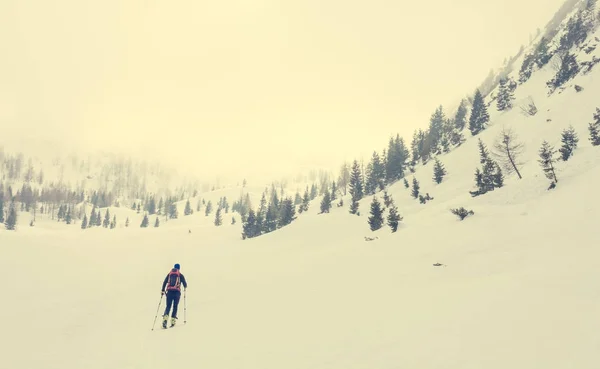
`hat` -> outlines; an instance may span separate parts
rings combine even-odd
[[[178,263],[174,265],[174,269],[175,269],[179,270],[180,268],[180,263],[179,265]]]

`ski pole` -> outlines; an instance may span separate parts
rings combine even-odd
[[[184,289],[184,323],[185,325],[187,321],[186,314],[187,309],[186,308],[186,295],[187,289]]]
[[[153,325],[152,330],[153,332],[155,324],[162,301],[163,294],[161,292],[161,296],[157,309],[156,314],[155,316]]]

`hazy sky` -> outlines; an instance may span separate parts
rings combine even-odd
[[[235,173],[268,163],[264,171],[276,174],[280,168],[337,164],[384,148],[390,134],[400,133],[408,139],[416,127],[424,127],[437,104],[450,105],[481,83],[491,68],[500,66],[505,57],[514,55],[536,29],[543,27],[564,0],[510,0],[498,1],[462,0],[394,1],[312,0],[290,1],[258,0],[208,1],[193,0],[0,0],[0,124],[4,141],[6,131],[30,138],[59,138],[66,144],[132,150],[158,156],[210,173]]]

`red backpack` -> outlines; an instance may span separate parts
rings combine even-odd
[[[172,270],[168,275],[167,290],[179,290],[180,292],[180,274],[179,270]]]

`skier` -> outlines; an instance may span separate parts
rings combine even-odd
[[[163,316],[163,328],[167,328],[167,323],[171,306],[173,304],[173,310],[171,316],[171,327],[174,326],[177,319],[178,304],[181,296],[181,292],[180,285],[183,284],[185,290],[187,287],[187,283],[184,276],[180,271],[180,264],[175,264],[172,269],[165,278],[161,290],[161,294],[166,295],[167,301],[166,309]]]

